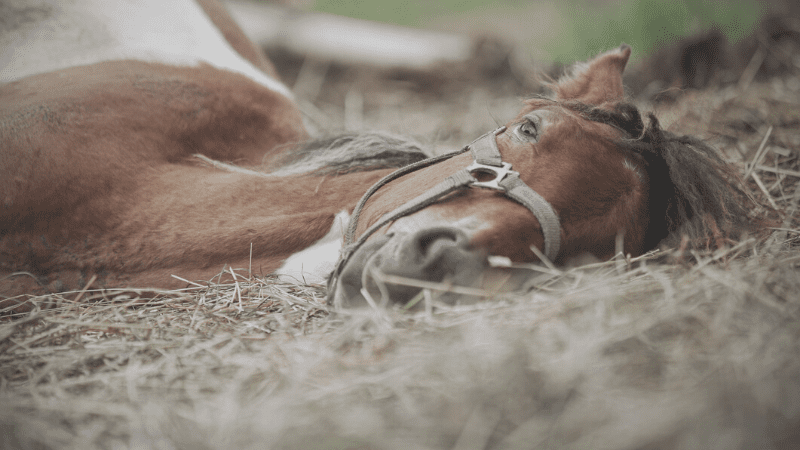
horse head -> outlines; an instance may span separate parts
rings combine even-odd
[[[625,101],[622,74],[631,53],[630,46],[624,45],[573,68],[572,72],[550,85],[554,96],[528,99],[520,113],[503,127],[479,139],[462,150],[397,172],[370,190],[356,210],[341,261],[331,280],[333,300],[339,305],[362,304],[365,298],[404,302],[420,292],[420,288],[386,281],[386,275],[429,282],[447,282],[457,286],[480,286],[482,276],[490,270],[489,256],[503,256],[514,262],[533,262],[546,258],[559,265],[586,254],[602,259],[613,257],[621,240],[624,253],[636,256],[654,248],[670,235],[686,236],[696,244],[722,239],[750,228],[742,190],[737,187],[735,176],[713,149],[696,139],[663,131],[652,114],[646,126],[637,108]],[[493,165],[480,164],[487,152],[496,160]]]

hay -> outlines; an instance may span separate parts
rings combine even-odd
[[[0,328],[0,424],[5,430],[3,448],[412,448],[743,448],[776,446],[800,425],[800,255],[796,252],[769,252],[751,240],[715,255],[698,255],[697,263],[683,266],[658,263],[664,253],[550,273],[539,291],[461,307],[435,306],[431,313],[409,314],[399,310],[332,312],[322,305],[323,290],[259,279],[173,292],[89,291],[80,303],[57,299],[55,308],[6,319]]]
[[[26,313],[3,312],[0,322],[0,448],[311,449],[545,449],[702,449],[794,448],[800,444],[800,227],[797,211],[800,200],[800,131],[795,120],[800,94],[796,77],[751,84],[747,92],[723,90],[688,93],[681,101],[658,111],[665,125],[698,127],[746,175],[750,193],[777,206],[779,224],[765,243],[749,238],[712,253],[663,250],[637,258],[624,257],[579,268],[530,268],[539,288],[528,293],[506,294],[468,307],[437,304],[435,289],[425,291],[426,308],[412,314],[400,308],[335,312],[323,304],[324,288],[244,275],[249,271],[224,269],[236,282],[195,284],[185,290],[86,290],[27,299],[34,309]],[[363,127],[376,128],[375,119],[394,132],[414,130],[441,147],[457,146],[517,112],[516,97],[487,97],[495,87],[487,84],[464,96],[431,99],[428,93],[401,92],[402,106],[364,105]],[[334,101],[323,96],[318,115]],[[362,88],[355,84],[339,87],[346,92]],[[374,98],[386,100],[388,93],[378,92]]]

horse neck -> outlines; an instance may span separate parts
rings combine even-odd
[[[311,245],[329,230],[335,215],[342,210],[352,211],[358,200],[369,187],[389,171],[381,170],[341,175],[258,176],[249,174],[227,172],[204,167],[184,168],[163,171],[145,181],[131,208],[124,213],[133,221],[150,221],[142,229],[174,228],[182,230],[189,240],[197,242],[175,243],[176,237],[166,238],[162,245],[175,245],[178,252],[180,247],[198,244],[206,239],[218,242],[222,239],[238,246],[238,240],[246,246],[255,240],[262,242],[264,253],[272,255],[286,255]],[[168,226],[169,219],[176,223]]]
[[[124,190],[101,192],[85,205],[73,209],[70,214],[52,218],[6,236],[0,242],[0,250],[10,255],[15,266],[32,270],[32,255],[48,263],[35,269],[48,274],[40,281],[58,283],[58,289],[80,288],[90,274],[103,274],[96,281],[97,286],[149,285],[163,287],[182,287],[185,283],[171,276],[176,275],[188,280],[210,280],[224,267],[251,268],[254,275],[266,275],[277,269],[287,257],[312,245],[331,229],[336,214],[343,210],[352,211],[360,196],[375,182],[390,171],[383,170],[342,175],[276,177],[227,172],[212,168],[177,165],[150,171]],[[26,292],[36,286],[4,286],[10,292]],[[72,230],[79,235],[64,235],[63,230]],[[29,243],[22,252],[20,242]],[[87,262],[79,267],[73,261]]]

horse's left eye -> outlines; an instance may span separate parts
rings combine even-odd
[[[519,124],[515,130],[515,134],[520,138],[524,140],[532,141],[534,142],[538,140],[539,134],[539,130],[536,123],[532,120],[526,118],[526,120]]]

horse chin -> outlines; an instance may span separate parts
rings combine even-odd
[[[479,287],[484,273],[489,267],[488,255],[484,250],[472,248],[466,234],[458,228],[448,227],[433,227],[406,233],[393,233],[377,236],[369,240],[355,252],[341,272],[333,300],[336,307],[363,307],[368,305],[385,306],[392,304],[407,304],[417,298],[423,287],[431,287],[432,296],[438,301],[449,304],[464,303],[473,303],[481,297],[463,294],[465,290],[451,287],[470,288]]]

